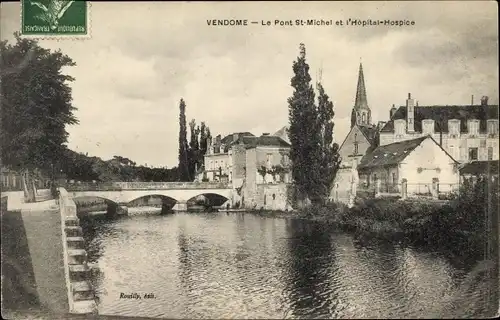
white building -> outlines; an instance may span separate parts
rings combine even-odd
[[[438,183],[440,191],[447,192],[452,191],[457,189],[459,184],[459,163],[429,135],[414,139],[397,142],[380,146],[363,157],[358,166],[361,187],[368,189],[373,189],[378,179],[381,186],[382,192],[395,193],[400,192],[401,182],[406,179],[408,194],[430,194],[433,183]]]
[[[453,158],[462,163],[474,161],[499,160],[498,113],[498,105],[488,105],[488,97],[482,97],[480,105],[465,105],[443,106],[420,106],[409,94],[405,105],[398,108],[393,106],[390,112],[390,119],[380,131],[380,145],[385,145],[401,141],[409,140],[424,136],[429,135],[450,154]]]

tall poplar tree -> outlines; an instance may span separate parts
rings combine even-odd
[[[200,151],[203,156],[206,152],[207,148],[207,133],[206,129],[207,129],[205,122],[201,122],[200,127],[200,142],[199,140],[200,150]]]
[[[317,118],[317,123],[315,127],[317,130],[319,144],[316,153],[315,161],[314,165],[316,166],[314,181],[315,185],[312,189],[312,201],[318,203],[324,202],[328,198],[337,172],[340,165],[340,161],[339,148],[338,144],[333,142],[333,134],[334,124],[333,120],[334,114],[333,105],[325,91],[321,83],[317,84],[318,95]]]
[[[185,102],[181,98],[179,108],[180,108],[179,123],[180,128],[179,135],[179,163],[178,167],[179,175],[179,181],[190,181],[189,168],[188,146],[187,139],[187,132],[185,111],[186,107]]]
[[[194,179],[196,172],[196,164],[198,164],[199,160],[199,127],[196,127],[196,123],[195,119],[192,119],[189,124],[190,128],[190,139],[188,156],[189,160],[189,167],[190,177]]]
[[[304,44],[300,43],[300,55],[293,63],[293,67],[294,75],[291,80],[291,85],[294,89],[293,95],[288,99],[290,128],[288,133],[291,144],[290,157],[292,164],[291,168],[293,181],[295,189],[295,200],[298,205],[303,206],[310,199],[309,195],[312,185],[311,177],[315,168],[313,159],[316,155],[314,151],[318,142],[315,125],[316,123],[315,96],[309,73],[309,66],[306,62],[306,52]]]

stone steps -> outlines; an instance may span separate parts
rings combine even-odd
[[[68,249],[68,263],[71,265],[80,265],[86,263],[87,259],[87,254],[85,250],[83,249]]]
[[[82,314],[95,313],[97,309],[95,298],[95,293],[90,283],[92,269],[87,263],[87,253],[85,249],[85,240],[83,237],[83,231],[79,224],[78,216],[70,215],[64,218],[64,222],[66,237],[67,250],[66,250],[70,280],[69,287],[72,298],[72,306],[70,313]]]
[[[97,305],[94,299],[90,300],[74,301],[73,306],[73,310],[69,311],[72,313],[84,314],[95,313],[97,312]]]
[[[78,217],[74,216],[70,216],[65,218],[65,226],[79,226],[79,221]]]
[[[71,283],[71,289],[73,296],[74,301],[80,301],[93,299],[95,298],[93,289],[89,282],[87,281],[78,281],[80,282],[75,282]]]
[[[67,237],[66,240],[68,245],[68,249],[83,249],[85,245],[85,242],[83,237]]]
[[[65,228],[66,236],[69,237],[77,237],[82,236],[83,232],[81,227],[79,226],[66,226]]]

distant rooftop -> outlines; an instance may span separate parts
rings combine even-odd
[[[414,106],[415,114],[414,124],[415,124],[415,132],[422,132],[422,120],[431,119],[435,121],[435,131],[439,133],[439,125],[438,121],[443,120],[443,128],[442,132],[448,132],[448,120],[456,119],[461,120],[460,131],[465,133],[467,130],[467,120],[472,119],[480,120],[480,131],[485,132],[487,128],[487,119],[498,119],[498,105],[489,105],[485,106],[481,105],[453,105],[449,106],[435,105],[430,106]],[[407,110],[407,106],[400,106],[392,117],[381,130],[381,132],[394,132],[394,120],[402,119],[406,121]]]

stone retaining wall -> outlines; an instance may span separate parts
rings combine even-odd
[[[85,250],[85,245],[81,227],[79,225],[79,219],[77,215],[76,205],[74,201],[69,198],[67,191],[63,188],[59,188],[60,197],[59,198],[59,204],[61,220],[61,225],[66,286],[69,304],[69,312],[80,314],[97,313],[97,305],[95,299],[95,293],[91,283],[91,269],[87,263],[87,253]]]

